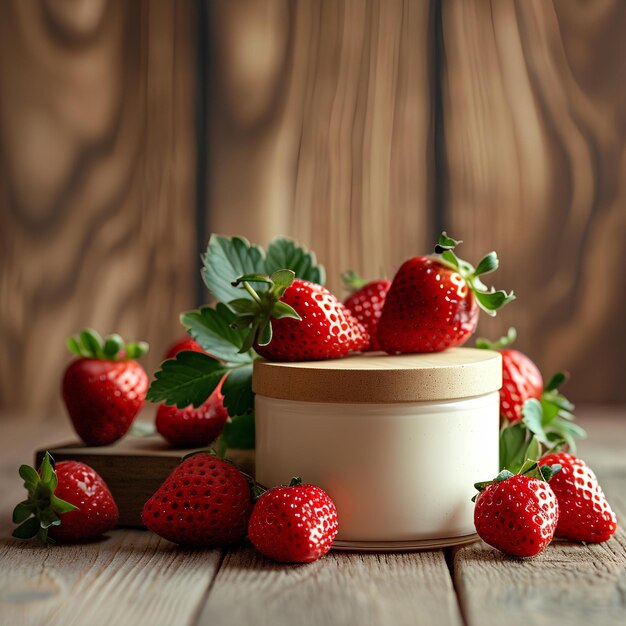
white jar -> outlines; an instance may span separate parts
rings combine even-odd
[[[381,354],[361,355],[330,361],[295,363],[255,362],[253,388],[256,393],[256,480],[267,487],[286,483],[295,475],[326,490],[337,505],[340,526],[335,548],[370,550],[424,548],[462,543],[475,538],[472,497],[475,482],[494,478],[498,471],[499,393],[502,380],[501,355],[496,352],[460,347],[432,354],[390,356]]]

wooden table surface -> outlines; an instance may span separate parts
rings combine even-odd
[[[98,542],[74,546],[41,547],[36,541],[23,542],[10,538],[12,506],[24,495],[17,471],[18,464],[32,461],[33,449],[72,437],[66,420],[45,421],[5,416],[1,421],[5,452],[0,461],[0,625],[40,624],[142,626],[208,624],[212,626],[256,624],[289,625],[450,625],[501,626],[557,624],[610,626],[626,624],[626,536],[623,525],[609,542],[593,546],[554,541],[542,555],[528,561],[506,557],[481,542],[453,549],[391,554],[334,553],[310,565],[283,566],[270,563],[248,546],[230,550],[182,550],[144,530],[116,530]],[[620,521],[626,519],[626,409],[597,409],[578,412],[579,422],[588,429],[589,439],[581,444],[579,452],[595,470]]]

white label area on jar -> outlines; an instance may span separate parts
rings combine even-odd
[[[379,404],[345,404],[283,400],[256,395],[256,479],[266,487],[288,483],[292,476],[301,476],[303,481],[318,485],[327,491],[336,504],[339,518],[339,539],[346,541],[406,541],[460,536],[474,532],[472,496],[476,493],[473,483],[495,477],[498,471],[499,393],[495,392],[481,396],[447,401]]]

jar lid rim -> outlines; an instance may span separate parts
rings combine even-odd
[[[443,400],[475,396],[496,391],[502,387],[502,360],[499,352],[472,348],[452,348],[442,352],[422,354],[387,355],[382,353],[370,353],[354,355],[339,359],[303,362],[271,362],[261,359],[254,362],[253,391],[264,396],[282,399],[321,402],[401,402]]]

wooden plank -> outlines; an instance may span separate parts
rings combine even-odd
[[[209,225],[212,231],[227,234],[240,233],[262,244],[277,234],[290,235],[315,250],[328,271],[328,286],[340,294],[339,272],[351,267],[367,277],[391,276],[405,258],[432,249],[430,209],[433,178],[431,65],[433,52],[432,3],[401,0],[270,2],[255,0],[251,2],[210,2],[211,37],[214,53],[210,79],[209,138]]]
[[[519,299],[494,320],[483,319],[480,331],[496,338],[511,324],[520,330],[519,347],[539,362],[543,372],[568,369],[577,383],[570,390],[575,400],[614,402],[626,400],[626,386],[621,383],[621,373],[626,365],[626,333],[618,333],[626,300],[624,289],[615,289],[613,276],[603,268],[626,265],[626,159],[624,89],[626,82],[626,57],[623,50],[623,34],[626,27],[626,3],[620,0],[598,3],[573,3],[568,0],[452,0],[443,3],[443,121],[445,141],[444,185],[444,217],[450,233],[465,240],[462,251],[470,259],[496,248],[502,261],[496,285],[515,289]]]
[[[95,626],[115,624],[141,626],[169,626],[173,624],[190,624],[220,564],[222,553],[218,550],[182,550],[150,533],[143,531],[117,530],[101,541],[73,546],[43,547],[36,542],[20,543],[16,540],[0,540],[0,624],[8,626],[59,624],[89,624]]]
[[[210,594],[198,621],[200,625],[222,626],[246,623],[277,626],[297,624],[301,626],[327,624],[335,626],[418,625],[456,626],[462,623],[449,573],[442,551],[396,554],[362,554],[332,553],[313,564],[289,566],[275,564],[262,557],[251,548],[242,548],[228,553],[214,582]]]
[[[618,417],[624,410],[613,410],[613,419],[593,419],[589,412],[587,419],[580,420],[589,431],[590,441],[581,443],[579,453],[596,472],[608,498],[618,517],[619,527],[615,535],[607,543],[586,545],[556,540],[540,555],[532,559],[522,560],[504,556],[483,542],[453,550],[453,569],[455,582],[467,626],[525,625],[550,626],[557,622],[575,626],[587,626],[591,623],[607,626],[622,625],[626,622],[626,533],[623,526],[626,515],[626,467],[623,451],[626,441],[626,427]]]
[[[194,278],[198,269],[194,228],[195,137],[195,3],[172,0],[129,2],[123,0],[81,1],[71,10],[63,3],[10,1],[0,3],[0,266],[0,372],[0,407],[44,410],[59,406],[58,382],[68,357],[64,339],[85,325],[151,342],[153,351],[144,361],[150,371],[160,362],[166,343],[180,334],[178,313],[193,304]]]

